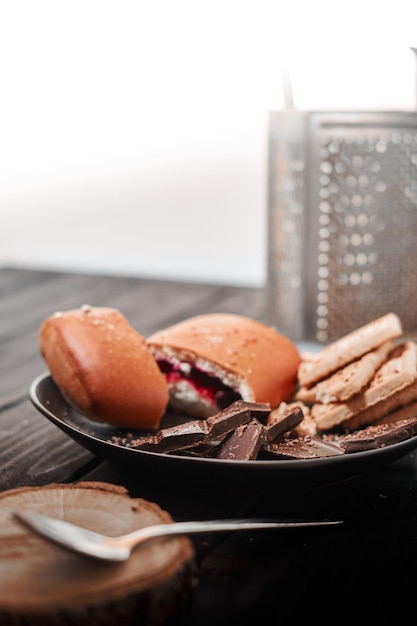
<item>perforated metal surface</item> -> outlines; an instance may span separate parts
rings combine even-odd
[[[417,113],[287,113],[275,112],[270,117],[268,238],[267,319],[296,340],[306,339],[326,343],[389,311],[394,311],[401,317],[405,331],[411,333],[417,329]]]

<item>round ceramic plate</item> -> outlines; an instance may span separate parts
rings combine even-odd
[[[77,442],[100,458],[132,468],[135,472],[146,471],[146,477],[160,478],[173,477],[177,483],[200,486],[204,485],[225,490],[269,490],[281,487],[307,487],[315,485],[335,483],[382,466],[399,459],[417,447],[417,435],[404,441],[384,447],[367,451],[322,458],[294,460],[253,460],[247,461],[229,460],[151,452],[130,448],[112,441],[112,437],[121,437],[126,432],[110,425],[94,422],[78,413],[64,400],[48,372],[36,377],[30,387],[29,395],[34,406],[52,422]],[[143,430],[136,433],[143,434]]]

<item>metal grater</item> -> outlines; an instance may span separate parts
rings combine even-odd
[[[266,317],[268,322],[295,340],[307,340],[325,344],[388,312],[395,312],[401,317],[405,335],[417,331],[417,112],[316,112],[282,111],[270,113],[269,124],[268,203],[268,252],[266,298]]]

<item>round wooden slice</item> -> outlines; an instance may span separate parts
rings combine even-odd
[[[22,487],[0,493],[0,624],[40,626],[126,624],[134,618],[136,624],[160,624],[173,614],[187,599],[194,583],[194,554],[192,542],[184,536],[155,539],[134,550],[130,559],[121,563],[105,562],[71,552],[36,535],[13,518],[12,511],[33,511],[53,516],[108,535],[123,534],[148,525],[173,521],[170,515],[156,504],[142,499],[132,499],[124,487],[98,482],[83,482],[76,484],[53,484],[41,487]]]

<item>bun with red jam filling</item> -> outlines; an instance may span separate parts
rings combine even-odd
[[[216,313],[192,317],[155,333],[147,339],[147,343],[167,381],[169,390],[169,409],[192,416],[208,417],[215,414],[238,399],[250,402],[269,403],[272,409],[289,398],[295,389],[300,355],[294,343],[271,327],[243,316],[225,313]]]

